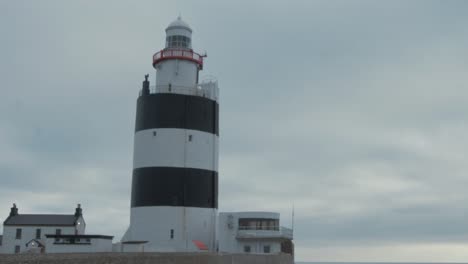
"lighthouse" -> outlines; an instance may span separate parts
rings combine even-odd
[[[132,244],[144,243],[144,251],[165,252],[179,252],[212,251],[216,250],[216,222],[218,203],[218,146],[219,136],[218,113],[218,89],[216,81],[199,81],[199,74],[203,67],[205,55],[201,55],[192,50],[192,28],[179,17],[166,28],[166,39],[165,48],[154,54],[152,64],[156,72],[155,86],[151,86],[147,74],[138,95],[134,139],[133,173],[132,177],[130,225],[121,242]]]

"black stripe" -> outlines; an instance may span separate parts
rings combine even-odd
[[[207,170],[188,168],[166,167],[147,167],[133,170],[131,207],[152,206],[177,206],[192,207],[217,208],[218,204],[218,177],[217,172]]]
[[[177,128],[198,130],[219,135],[218,112],[219,107],[217,102],[203,97],[177,94],[159,93],[154,94],[140,96],[137,101],[137,108],[135,132],[142,130],[154,128]]]

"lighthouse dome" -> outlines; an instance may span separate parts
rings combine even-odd
[[[166,48],[174,48],[181,49],[179,48],[187,49],[191,49],[191,40],[192,30],[188,24],[181,19],[180,15],[176,20],[169,24],[169,25],[166,29]]]
[[[188,24],[184,21],[182,19],[180,15],[177,19],[170,23],[166,29],[166,33],[167,32],[172,29],[183,29],[188,30],[191,34],[192,30]]]

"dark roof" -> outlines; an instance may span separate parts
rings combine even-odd
[[[113,239],[113,236],[99,235],[75,235],[59,234],[61,235],[55,234],[45,234],[46,238],[83,238],[94,238],[109,239]]]
[[[65,215],[43,214],[23,214],[19,215],[11,216],[5,220],[4,225],[12,225],[17,226],[15,225],[37,226],[74,226],[76,222],[77,218],[75,215]]]

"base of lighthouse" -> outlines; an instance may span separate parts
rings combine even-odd
[[[217,210],[212,208],[196,208],[184,207],[159,206],[155,207],[140,207],[131,209],[131,223],[129,228],[122,239],[123,242],[132,243],[137,242],[144,243],[144,252],[185,252],[212,251],[216,250],[215,232],[216,222]],[[208,248],[205,249],[200,248],[200,242]]]

